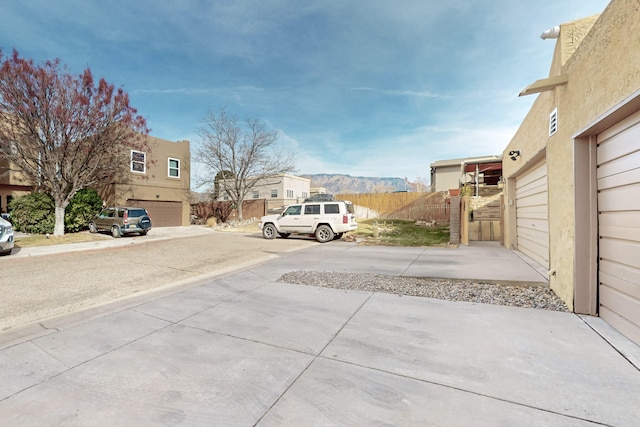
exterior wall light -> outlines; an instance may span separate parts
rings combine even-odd
[[[520,150],[513,150],[508,153],[508,154],[510,158],[512,161],[516,161],[518,157],[519,157],[521,153]]]

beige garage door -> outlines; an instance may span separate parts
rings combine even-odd
[[[598,280],[599,313],[602,318],[640,345],[640,112],[632,118],[598,135],[597,165],[599,257]]]
[[[137,200],[127,199],[127,205],[134,207],[142,207],[146,209],[151,218],[153,227],[180,226],[182,225],[182,203],[180,202],[157,201]]]
[[[516,179],[516,206],[517,246],[518,250],[536,261],[545,268],[549,269],[549,236],[548,203],[547,168],[546,160],[536,166],[521,177]]]

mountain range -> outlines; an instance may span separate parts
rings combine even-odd
[[[352,176],[345,174],[317,174],[307,175],[303,174],[298,176],[311,179],[310,188],[321,187],[325,188],[327,193],[336,194],[378,193],[400,191],[411,191],[416,184],[410,183],[406,178],[390,177],[372,177]]]

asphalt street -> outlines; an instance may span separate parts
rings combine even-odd
[[[265,240],[258,234],[245,234],[214,232],[207,228],[176,227],[178,228],[154,229],[148,236],[133,236],[116,239],[108,238],[97,243],[64,245],[16,250],[11,256],[0,257],[0,285],[2,289],[2,302],[0,306],[0,332],[39,322],[44,319],[76,312],[129,297],[192,283],[196,280],[242,268],[274,258],[280,253],[315,245],[315,241],[303,238]]]

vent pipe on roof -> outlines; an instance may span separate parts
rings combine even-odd
[[[560,33],[560,26],[555,26],[543,32],[540,37],[544,40],[545,39],[557,39]]]

